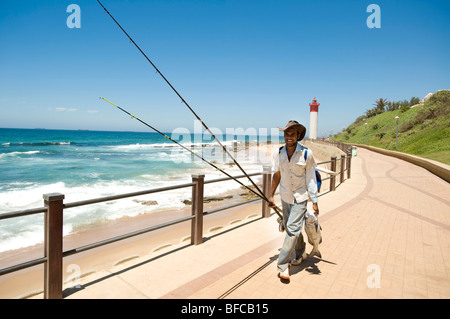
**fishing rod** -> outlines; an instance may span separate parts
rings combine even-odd
[[[249,190],[259,197],[264,200],[270,204],[270,202],[252,189],[235,178],[211,162],[207,160],[201,156],[197,154],[185,146],[174,140],[168,136],[152,126],[127,111],[119,106],[108,100],[103,97],[99,98],[103,100],[114,106],[123,112],[127,114],[153,130],[163,136],[167,139],[175,143],[195,156],[202,160],[230,178],[237,182],[241,185]],[[279,208],[275,206],[273,208],[280,218],[282,218]]]
[[[124,29],[111,14],[101,2],[98,0],[97,1],[105,11],[123,32],[135,46],[146,59],[153,67],[156,71],[164,80],[188,108],[193,114],[202,124],[205,129],[206,129],[222,148],[227,155],[232,159],[234,163],[243,173],[253,185],[259,192],[264,200],[269,201],[262,190],[259,188],[243,169],[222,143],[216,137],[209,128],[201,119],[185,100],[160,71],[152,61],[148,57]]]

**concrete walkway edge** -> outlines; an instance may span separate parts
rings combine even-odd
[[[360,144],[356,144],[352,143],[351,145],[368,149],[375,152],[394,157],[404,160],[424,168],[448,182],[450,182],[450,166],[442,163],[417,156],[401,152],[387,150],[368,145]]]

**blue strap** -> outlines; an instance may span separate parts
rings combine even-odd
[[[307,156],[308,148],[302,145],[304,147],[305,151],[304,157],[305,161],[307,160]],[[284,146],[283,146],[279,148],[279,153],[281,153],[281,151]]]

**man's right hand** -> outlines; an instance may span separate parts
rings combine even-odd
[[[274,200],[273,196],[269,196],[271,197],[268,197],[269,203],[269,207],[271,208],[275,208],[276,206],[274,202]]]

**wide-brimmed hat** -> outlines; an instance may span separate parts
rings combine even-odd
[[[284,128],[279,128],[280,131],[286,131],[286,130],[291,128],[296,129],[299,134],[298,139],[298,141],[302,140],[304,137],[306,133],[306,128],[295,120],[290,120]]]

